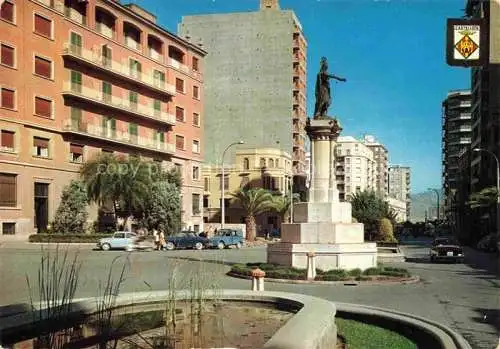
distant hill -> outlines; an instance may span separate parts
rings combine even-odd
[[[425,212],[429,213],[428,214],[428,218],[432,218],[431,215],[434,216],[436,215],[436,193],[429,191],[410,195],[411,201],[410,219],[412,222],[425,221]],[[442,190],[440,190],[440,199],[442,205],[442,200],[443,196]]]

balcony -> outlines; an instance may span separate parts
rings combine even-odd
[[[70,96],[104,107],[136,116],[170,125],[175,125],[176,120],[174,115],[160,111],[150,107],[140,104],[131,103],[129,100],[111,95],[103,94],[102,91],[65,81],[63,86],[63,90],[62,94],[65,96]]]
[[[142,51],[142,46],[140,43],[130,36],[125,36],[124,39],[124,44],[128,47],[135,50],[140,51]]]
[[[186,73],[190,73],[190,71],[189,67],[170,57],[169,57],[168,61],[168,65],[182,71]]]
[[[109,38],[114,39],[115,37],[114,31],[112,27],[110,27],[103,23],[97,22],[96,25],[96,31],[105,36]]]
[[[151,139],[130,134],[125,132],[121,132],[107,128],[104,128],[96,125],[84,123],[76,123],[66,119],[62,132],[87,137],[94,139],[107,141],[116,144],[135,148],[148,150],[162,153],[171,154],[175,153],[175,144],[164,143]]]
[[[154,49],[150,47],[148,49],[149,57],[153,59],[154,60],[161,62],[163,61],[163,55],[161,53]]]
[[[84,48],[66,43],[62,54],[64,58],[72,59],[80,63],[86,64],[94,68],[96,68],[132,83],[148,88],[152,90],[174,96],[175,94],[175,86],[154,78],[153,76],[145,73],[139,73],[128,66],[120,63],[108,58],[104,57],[100,54]]]
[[[451,135],[453,133],[468,132],[472,132],[472,127],[470,126],[462,126],[458,128],[454,128],[448,131]]]

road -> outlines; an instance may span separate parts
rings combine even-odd
[[[452,327],[459,332],[477,349],[494,348],[498,340],[499,319],[500,283],[497,277],[497,263],[494,256],[467,250],[465,264],[431,264],[428,260],[428,247],[417,243],[402,247],[408,259],[405,263],[393,264],[409,269],[412,273],[421,277],[421,282],[409,285],[371,285],[345,286],[266,283],[266,290],[272,290],[307,294],[335,301],[364,304],[393,309],[425,317]],[[224,276],[229,266],[210,262],[242,263],[267,260],[265,247],[223,250],[151,252],[106,252],[94,251],[88,246],[68,246],[69,256],[73,256],[77,253],[82,265],[76,297],[99,296],[99,291],[106,282],[109,267],[116,258],[112,275],[117,280],[123,264],[127,259],[126,278],[121,287],[121,292],[130,292],[167,289],[175,269],[181,287],[186,286],[190,275],[205,275],[206,287],[250,289],[250,281]],[[26,277],[30,279],[32,285],[36,285],[41,256],[40,245],[19,244],[11,246],[4,245],[0,250],[0,304],[30,303]],[[32,293],[36,299],[38,294],[36,290]]]

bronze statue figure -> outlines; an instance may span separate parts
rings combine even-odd
[[[328,74],[328,65],[326,57],[322,57],[320,64],[320,70],[317,76],[315,92],[316,101],[315,105],[315,109],[313,119],[320,119],[327,116],[328,109],[331,103],[331,99],[330,86],[329,79],[335,79],[339,81],[345,82],[347,79],[338,77],[332,74]]]

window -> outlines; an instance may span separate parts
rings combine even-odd
[[[198,126],[200,126],[200,118],[198,113],[193,113],[193,125]]]
[[[137,140],[138,134],[138,125],[134,123],[129,123],[129,129],[130,139],[133,140]]]
[[[350,181],[350,177],[348,176],[346,176],[345,179],[345,181]]]
[[[205,177],[204,180],[204,191],[209,191],[210,187],[209,182],[210,184],[210,181],[208,177]],[[206,205],[205,207],[207,207]]]
[[[240,188],[244,189],[248,188],[250,180],[249,181],[249,176],[242,176],[240,186]]]
[[[108,82],[103,81],[102,84],[103,101],[108,103],[111,101],[112,97],[112,84]]]
[[[0,150],[5,150],[14,151],[15,147],[14,138],[15,133],[11,131],[4,130],[0,130]]]
[[[0,18],[1,18],[12,23],[14,23],[15,17],[15,9],[14,5],[11,1],[7,0],[6,0],[1,4],[0,11]]]
[[[81,72],[71,70],[73,71],[70,72],[71,84],[71,90],[75,92],[81,93],[82,89],[82,76]]]
[[[13,222],[6,222],[2,223],[2,234],[5,235],[15,235],[15,230],[16,224]]]
[[[198,215],[201,213],[200,206],[200,194],[192,194],[192,214],[194,215]]]
[[[16,185],[17,175],[13,174],[0,173],[0,206],[9,207],[15,207],[17,204],[17,194]]]
[[[137,109],[138,99],[138,93],[134,91],[129,91],[129,103],[130,108],[135,109],[133,110]]]
[[[163,87],[165,82],[165,73],[155,70],[153,72],[153,77],[155,86],[158,86]]]
[[[154,112],[156,115],[161,114],[161,101],[156,99],[154,99],[153,102],[153,106]]]
[[[81,145],[74,144],[70,144],[70,161],[73,162],[78,163],[82,163],[83,161],[83,151],[84,147]]]
[[[260,167],[266,167],[266,162],[265,158],[261,158],[260,161]]]
[[[244,158],[243,161],[243,168],[244,170],[248,170],[249,168],[249,160],[248,158]]]
[[[182,79],[178,78],[176,78],[176,91],[178,92],[182,92],[183,94],[184,90],[184,81]]]
[[[132,59],[130,59],[129,62],[130,71],[130,75],[133,77],[140,78],[140,76],[142,68],[141,64],[139,61]]]
[[[197,140],[193,140],[192,147],[192,152],[195,153],[200,153],[200,142]]]
[[[182,107],[178,107],[177,105],[176,110],[176,121],[180,122],[184,122],[184,109]]]
[[[1,64],[4,65],[11,67],[15,67],[15,49],[12,47],[2,43],[1,46],[1,53],[0,51],[1,59]]]
[[[52,101],[41,97],[35,97],[35,114],[38,116],[47,118],[51,118],[52,114]]]
[[[269,159],[268,162],[269,162],[269,166],[270,168],[274,168],[274,160],[273,159]]]
[[[156,131],[155,138],[156,141],[162,143],[166,142],[165,141],[165,137],[164,132],[158,131]]]
[[[192,179],[194,180],[198,180],[200,179],[199,168],[198,166],[193,166],[192,171]]]
[[[48,157],[49,155],[49,139],[34,137],[33,140],[33,154],[34,156],[43,157]]]
[[[49,60],[36,56],[35,57],[35,74],[46,78],[52,78],[52,62]]]
[[[229,178],[226,174],[224,177],[224,190],[229,190]],[[219,182],[219,190],[223,189],[222,188],[222,177],[221,175]]]
[[[176,149],[183,150],[184,150],[184,137],[180,135],[176,135]]]
[[[197,99],[201,98],[199,96],[199,87],[197,86],[193,86],[193,98]]]
[[[195,71],[199,71],[199,59],[195,57],[193,57],[192,60],[192,69]]]
[[[350,155],[351,153],[350,149],[347,149],[346,152],[347,155]]]
[[[1,88],[1,106],[2,108],[15,109],[15,91],[10,89],[5,88]]]
[[[203,199],[203,206],[204,208],[208,208],[209,207],[209,203],[208,196],[204,196]]]
[[[183,169],[182,164],[175,163],[174,165],[177,172],[178,173],[182,176],[183,172]]]
[[[49,19],[35,13],[34,18],[34,29],[35,33],[36,33],[49,38],[52,38],[52,21]]]

